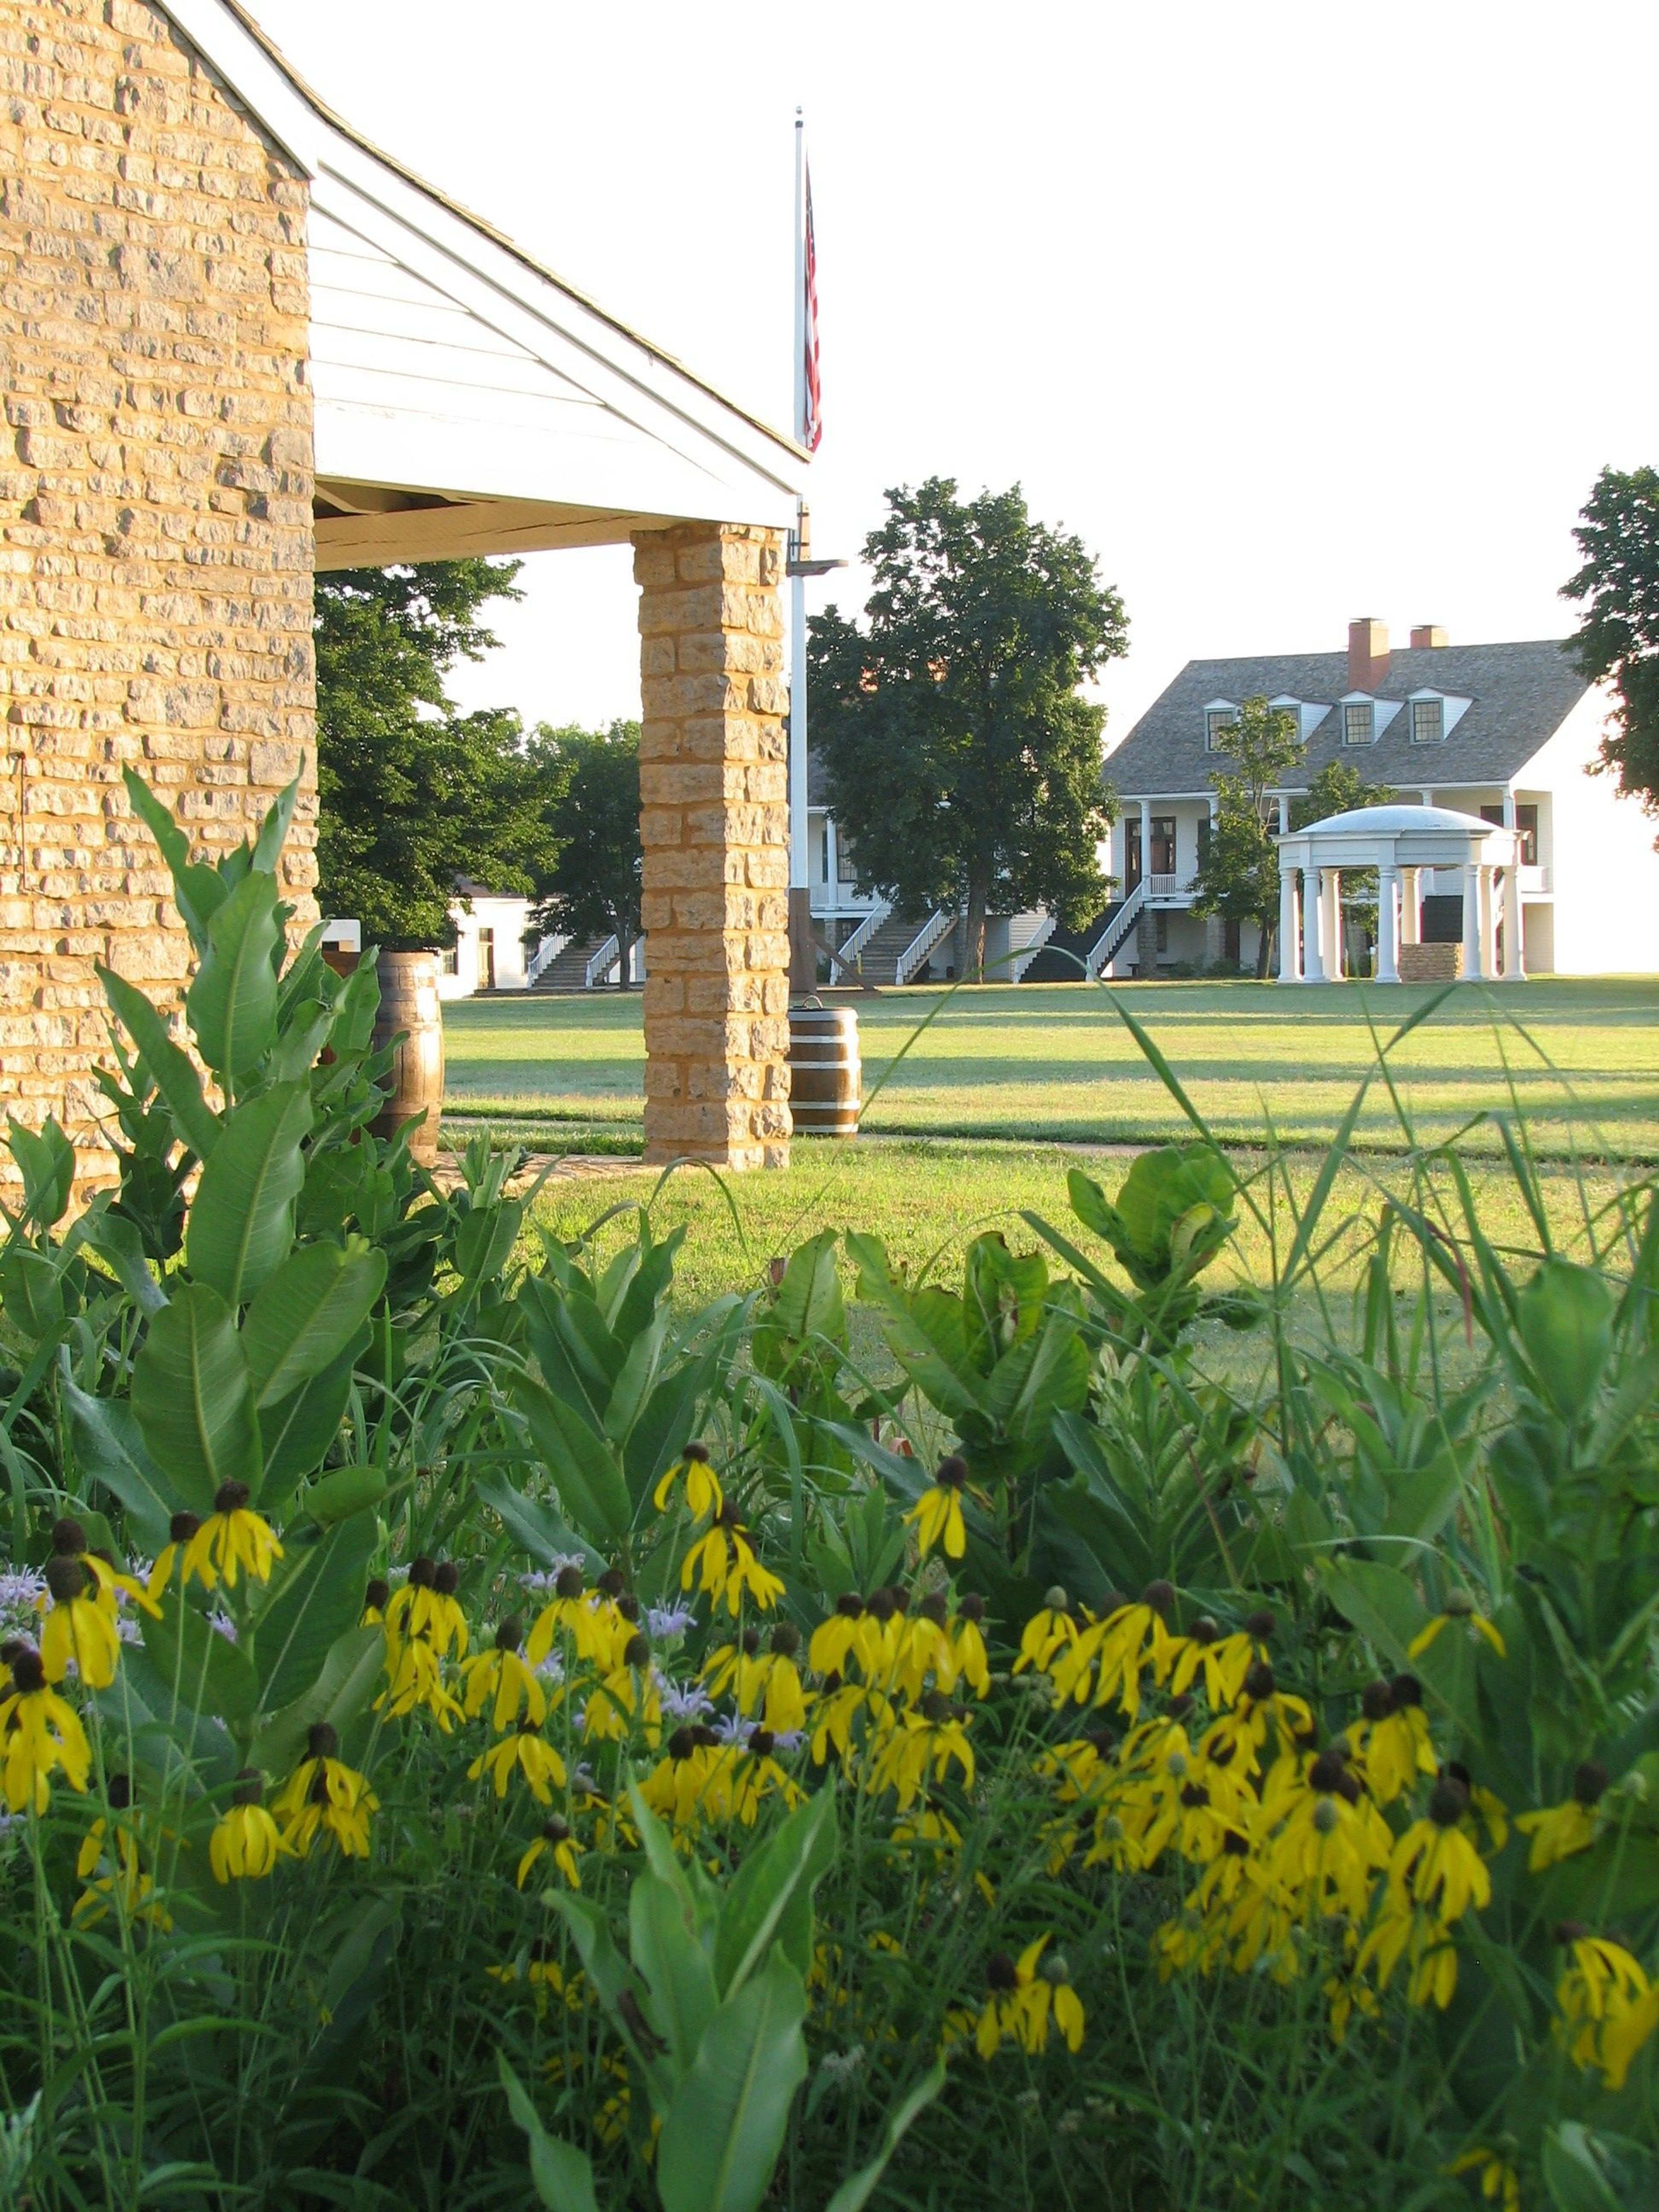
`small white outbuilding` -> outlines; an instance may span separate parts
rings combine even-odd
[[[1341,882],[1345,871],[1375,870],[1378,878],[1376,981],[1400,982],[1402,950],[1420,947],[1422,901],[1436,894],[1457,896],[1462,902],[1462,975],[1467,980],[1520,980],[1525,976],[1519,883],[1520,838],[1516,830],[1458,811],[1434,806],[1389,805],[1346,811],[1277,837],[1280,871],[1279,981],[1311,983],[1340,981],[1344,976]]]

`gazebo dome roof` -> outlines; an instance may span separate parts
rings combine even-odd
[[[1348,811],[1306,825],[1294,835],[1316,839],[1364,835],[1389,836],[1432,831],[1456,831],[1486,836],[1500,826],[1479,817],[1444,807],[1404,805],[1389,805]]]

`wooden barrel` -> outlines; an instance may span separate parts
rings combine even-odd
[[[439,956],[428,951],[382,951],[376,969],[381,998],[373,1037],[376,1051],[392,1044],[400,1032],[407,1032],[395,1047],[388,1103],[372,1124],[375,1134],[388,1138],[413,1116],[425,1111],[425,1122],[414,1133],[410,1146],[410,1157],[428,1169],[435,1164],[444,1085],[444,1047],[438,988]]]
[[[857,1134],[861,1101],[861,1076],[856,1013],[852,1009],[806,1006],[790,1010],[791,1110],[796,1135],[850,1138]]]

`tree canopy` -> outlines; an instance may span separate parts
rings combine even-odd
[[[1237,923],[1255,922],[1260,930],[1256,973],[1267,975],[1279,915],[1279,891],[1276,803],[1269,798],[1306,759],[1295,714],[1257,697],[1243,702],[1235,721],[1218,735],[1216,744],[1228,765],[1211,770],[1218,800],[1195,881],[1193,911]],[[1326,763],[1312,777],[1306,793],[1291,802],[1291,825],[1297,829],[1357,807],[1389,803],[1395,794],[1384,787],[1369,785],[1353,764],[1339,759]],[[1374,889],[1375,872],[1358,872],[1352,879],[1352,890],[1363,897],[1368,884]]]
[[[1599,768],[1617,775],[1621,791],[1637,797],[1648,812],[1659,815],[1659,472],[1649,466],[1625,472],[1603,468],[1573,532],[1584,563],[1562,589],[1562,596],[1584,609],[1572,646],[1577,665],[1589,681],[1611,680],[1616,696],[1613,725],[1601,743]]]
[[[1127,623],[1119,594],[1102,583],[1083,541],[1033,521],[1019,487],[963,501],[952,479],[888,492],[888,518],[863,549],[876,579],[860,625],[831,606],[811,623],[808,654],[811,742],[823,769],[836,826],[849,842],[859,882],[908,908],[965,904],[969,973],[982,974],[986,918],[994,900],[1011,912],[1043,905],[1074,926],[1097,908],[1107,888],[1097,850],[1117,811],[1101,770],[1104,708],[1079,696],[1079,687],[1127,647]]]
[[[530,754],[546,797],[556,857],[537,879],[538,901],[530,926],[536,932],[562,931],[580,939],[602,939],[613,933],[624,951],[639,934],[642,852],[640,832],[639,723],[619,720],[603,731],[540,726],[530,743]],[[624,961],[621,981],[628,981]]]
[[[517,563],[477,558],[390,568],[324,573],[316,579],[319,897],[325,912],[358,918],[367,943],[416,947],[448,943],[456,877],[466,874],[499,890],[530,892],[556,857],[541,766],[525,748],[518,715],[501,709],[460,714],[444,690],[444,677],[459,658],[478,660],[497,642],[478,615],[489,600],[516,598]]]

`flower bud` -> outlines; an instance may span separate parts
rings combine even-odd
[[[1277,1622],[1274,1613],[1269,1609],[1263,1607],[1255,1610],[1246,1617],[1244,1625],[1246,1632],[1255,1639],[1264,1642],[1271,1638],[1276,1632]]]
[[[958,1455],[945,1455],[936,1470],[934,1480],[937,1485],[960,1490],[965,1486],[969,1471],[966,1462]]]
[[[383,1612],[390,1598],[390,1585],[384,1578],[374,1577],[368,1582],[365,1595],[365,1607]]]
[[[65,1556],[74,1556],[85,1552],[88,1548],[86,1532],[79,1521],[70,1516],[64,1516],[54,1521],[51,1530],[53,1553]]]
[[[1176,1594],[1173,1584],[1166,1579],[1160,1577],[1150,1582],[1143,1591],[1141,1601],[1161,1615],[1166,1615],[1173,1607]]]
[[[453,1597],[459,1589],[459,1570],[455,1562],[447,1560],[438,1564],[434,1571],[433,1586],[436,1593],[441,1595]]]
[[[799,1631],[791,1622],[782,1621],[775,1626],[770,1635],[770,1649],[774,1655],[791,1660],[799,1653],[802,1641]]]
[[[176,1544],[188,1543],[198,1531],[201,1524],[198,1516],[187,1510],[180,1510],[171,1516],[169,1526],[169,1537],[171,1541]]]
[[[1580,1805],[1589,1808],[1596,1804],[1607,1788],[1609,1780],[1608,1770],[1601,1761],[1591,1759],[1582,1763],[1575,1771],[1572,1786],[1572,1796]]]
[[[495,1640],[496,1648],[504,1652],[517,1652],[522,1646],[522,1624],[518,1615],[507,1616],[498,1626]]]
[[[239,1480],[230,1480],[221,1484],[215,1493],[214,1508],[216,1515],[225,1517],[247,1509],[252,1497],[249,1485]]]
[[[555,1594],[560,1599],[569,1601],[580,1597],[586,1588],[585,1579],[581,1568],[574,1564],[567,1564],[559,1569],[555,1580]]]
[[[339,1740],[336,1729],[327,1722],[318,1722],[309,1729],[307,1737],[309,1756],[314,1759],[332,1759],[337,1754]]]
[[[77,1557],[55,1552],[47,1561],[45,1571],[47,1586],[54,1601],[58,1603],[64,1603],[82,1596],[86,1588],[88,1578],[87,1571]]]

